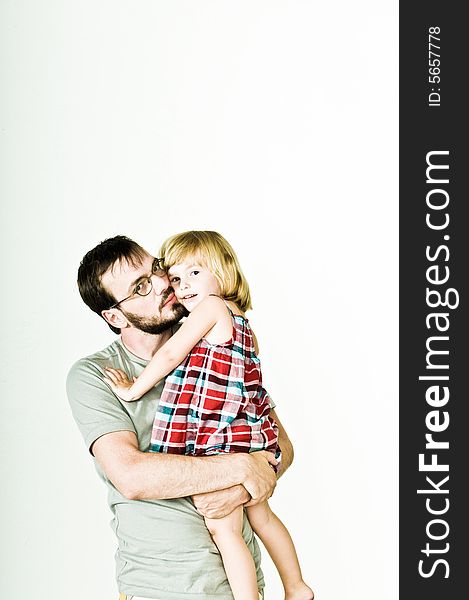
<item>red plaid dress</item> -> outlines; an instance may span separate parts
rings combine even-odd
[[[260,362],[255,352],[252,331],[247,319],[239,315],[234,315],[230,309],[233,321],[232,339],[225,344],[211,344],[203,339],[195,346],[186,358],[167,378],[153,425],[150,451],[191,455],[205,455],[226,452],[249,452],[259,450],[267,450],[277,453],[278,428],[270,414],[270,398],[262,384]]]

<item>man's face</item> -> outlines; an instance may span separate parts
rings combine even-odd
[[[130,325],[146,333],[159,334],[166,330],[179,321],[187,313],[183,306],[178,303],[173,289],[169,286],[169,281],[165,273],[159,274],[152,274],[154,258],[147,253],[140,265],[136,267],[126,261],[116,263],[102,276],[102,283],[118,301],[131,296],[116,308],[111,310],[117,310],[122,313]],[[146,297],[133,293],[141,280],[151,277],[152,289]]]

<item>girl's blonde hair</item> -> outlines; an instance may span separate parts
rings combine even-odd
[[[201,265],[210,270],[217,279],[220,286],[221,296],[226,300],[232,301],[244,312],[252,308],[249,286],[240,266],[234,250],[224,237],[214,231],[187,231],[170,237],[163,244],[160,250],[160,254],[164,260],[164,264],[167,269],[174,265],[184,261],[189,256],[195,256]]]

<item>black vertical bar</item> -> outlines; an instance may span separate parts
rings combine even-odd
[[[466,576],[469,571],[468,531],[469,495],[465,490],[469,485],[469,395],[464,375],[469,372],[467,302],[467,280],[469,273],[469,197],[465,184],[468,167],[467,137],[468,127],[467,88],[469,26],[462,13],[464,3],[430,1],[419,3],[402,2],[400,6],[400,389],[400,599],[449,600],[469,596]],[[442,470],[428,470],[433,459]],[[423,464],[419,469],[419,455],[424,455]],[[436,349],[448,354],[432,354]]]

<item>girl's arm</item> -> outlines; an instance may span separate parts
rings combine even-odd
[[[228,314],[225,304],[219,297],[208,297],[201,302],[190,314],[180,328],[154,355],[139,377],[132,382],[122,370],[106,368],[106,381],[114,392],[122,399],[126,401],[132,401],[140,399],[144,394],[181,363],[194,346],[208,333],[219,320]]]

